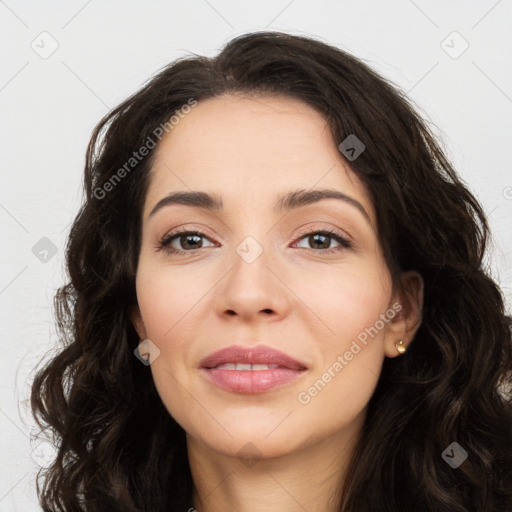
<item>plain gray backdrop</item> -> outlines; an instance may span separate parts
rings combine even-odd
[[[47,445],[31,438],[35,428],[28,411],[28,398],[35,365],[57,343],[51,302],[56,288],[64,283],[64,249],[69,226],[80,205],[82,172],[86,147],[93,127],[108,111],[140,87],[144,81],[174,59],[192,53],[213,56],[231,37],[251,31],[269,29],[315,37],[350,51],[402,88],[436,127],[452,161],[489,216],[493,237],[487,260],[494,277],[501,283],[510,313],[512,301],[512,178],[511,166],[512,126],[512,0],[450,1],[443,0],[341,1],[267,0],[255,2],[227,0],[156,1],[0,1],[0,136],[1,144],[0,227],[1,231],[0,304],[2,330],[0,379],[0,512],[38,511],[34,479],[38,468],[52,455]]]

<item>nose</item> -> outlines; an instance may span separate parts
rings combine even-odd
[[[273,321],[283,318],[288,312],[290,305],[290,292],[283,283],[284,279],[280,274],[276,260],[267,248],[262,251],[253,261],[249,251],[249,257],[241,251],[234,253],[231,267],[218,290],[219,295],[217,299],[217,313],[223,316],[235,316],[246,323],[254,321],[258,318],[266,318]],[[256,250],[255,246],[251,246],[250,251]]]

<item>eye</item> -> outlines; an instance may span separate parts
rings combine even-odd
[[[201,240],[202,238],[206,239],[207,238],[205,234],[199,231],[193,230],[186,231],[183,231],[167,234],[161,239],[158,246],[158,250],[164,250],[169,253],[190,252],[194,252],[203,247]],[[177,248],[175,242],[182,247]]]
[[[209,240],[207,236],[200,231],[194,230],[187,230],[166,234],[159,242],[157,250],[164,250],[169,253],[183,253],[187,252],[192,253],[206,246],[200,240],[205,239]],[[334,230],[328,229],[322,230],[313,230],[302,232],[300,240],[304,240],[314,246],[312,247],[302,247],[310,250],[330,253],[352,248],[352,243],[340,233]],[[332,240],[339,244],[337,247],[331,247]],[[321,247],[314,247],[315,245],[319,245]],[[209,245],[214,246],[215,244]]]
[[[334,230],[328,229],[323,230],[315,230],[301,233],[302,237],[299,240],[306,240],[306,242],[312,245],[320,245],[319,251],[324,252],[336,252],[352,248],[352,243],[341,234]],[[340,245],[331,249],[330,245],[333,240]],[[316,248],[312,246],[311,250],[315,250]],[[305,247],[309,249],[311,248]]]

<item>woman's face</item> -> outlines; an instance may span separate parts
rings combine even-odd
[[[144,208],[142,241],[136,283],[139,311],[132,317],[141,339],[148,338],[161,351],[150,367],[159,395],[169,412],[195,442],[226,455],[235,455],[249,446],[261,456],[276,456],[305,448],[321,440],[359,430],[365,415],[367,403],[374,392],[385,356],[397,356],[394,344],[404,332],[398,297],[392,296],[391,279],[378,243],[374,208],[361,182],[343,160],[324,118],[309,106],[291,99],[270,97],[255,99],[228,96],[199,102],[165,137],[159,145]],[[310,194],[322,188],[339,194],[339,198],[316,199]],[[203,194],[176,203],[169,197],[178,192]],[[236,347],[215,357],[216,351]],[[290,358],[275,356],[271,348]],[[191,230],[201,234],[176,235]]]

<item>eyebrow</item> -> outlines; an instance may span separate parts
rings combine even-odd
[[[278,197],[274,209],[275,214],[284,213],[305,206],[313,204],[325,199],[335,199],[340,200],[358,209],[371,225],[371,220],[367,212],[360,202],[349,196],[339,191],[332,189],[318,189],[308,190],[300,189],[283,194]],[[181,191],[174,192],[161,199],[153,208],[149,214],[149,218],[164,207],[175,204],[179,204],[210,211],[215,212],[222,210],[223,204],[221,197],[216,194],[211,194],[199,191]]]

